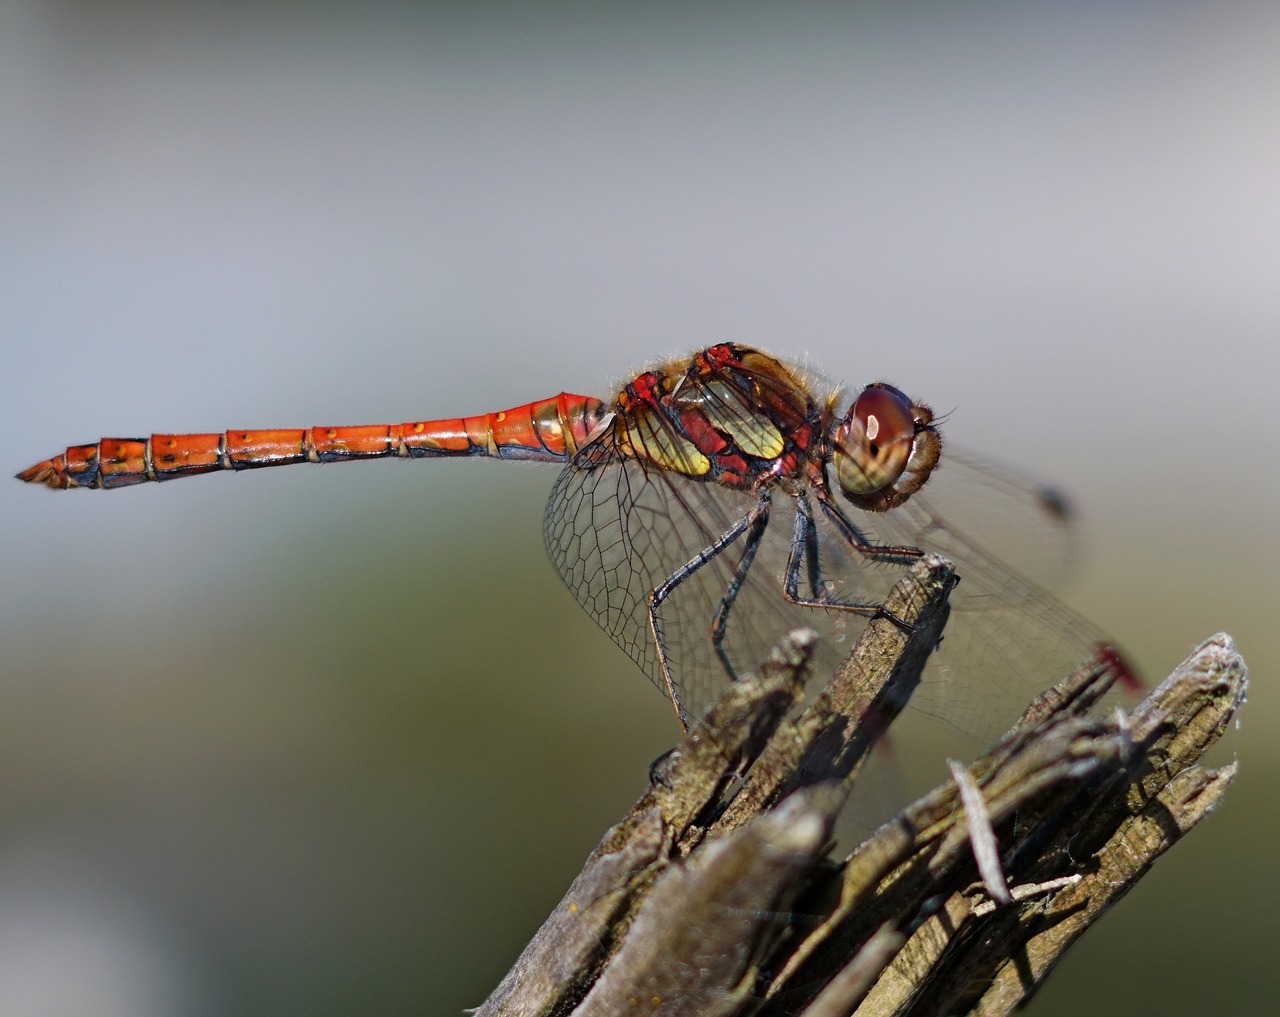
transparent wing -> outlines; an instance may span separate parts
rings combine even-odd
[[[639,461],[612,456],[605,444],[586,447],[561,473],[548,501],[544,535],[553,563],[577,601],[666,694],[648,616],[648,595],[682,565],[703,550],[752,508],[751,498],[707,498],[704,484],[644,466]],[[695,717],[728,677],[715,656],[711,640],[711,621],[741,553],[741,547],[729,547],[671,595],[661,609],[664,641],[684,711]]]
[[[562,472],[548,500],[545,535],[552,561],[578,602],[666,693],[649,624],[647,598],[658,585],[713,544],[757,505],[756,496],[689,479],[613,454],[606,439],[584,448]],[[783,599],[782,588],[792,537],[795,504],[792,499],[775,495],[764,539],[729,614],[723,647],[737,675],[756,668],[784,633],[800,624],[815,627],[824,635],[822,664],[835,665],[865,624],[865,618],[842,611],[798,607]],[[712,647],[711,629],[747,544],[741,537],[677,587],[660,608],[659,621],[680,704],[687,716],[697,717],[730,678]],[[900,566],[855,566],[848,549],[824,522],[819,529],[824,571],[830,557],[833,594],[855,602],[878,604],[902,572]]]
[[[993,498],[994,513],[967,514],[964,499],[956,500],[956,514],[970,529],[953,522],[948,497],[965,490],[965,484],[939,487],[940,503],[921,495],[885,514],[846,513],[872,540],[933,550],[953,560],[962,579],[952,596],[952,617],[910,705],[961,733],[986,741],[1005,731],[1035,695],[1091,655],[1103,637],[1097,629],[1036,584],[1006,566],[1000,542],[1015,524],[1060,534],[1056,547],[1022,556],[1025,560],[1066,561],[1066,522],[1050,509],[1037,509],[1034,489],[965,461],[952,460],[953,478],[986,486],[992,476],[1005,486]],[[647,599],[651,591],[731,529],[756,504],[755,496],[686,478],[615,454],[606,436],[583,449],[562,472],[548,501],[545,534],[552,561],[578,602],[665,693],[648,618]],[[800,624],[814,627],[822,636],[815,674],[828,674],[865,628],[866,618],[847,611],[793,605],[781,596],[796,512],[794,500],[775,491],[769,523],[755,561],[730,612],[724,646],[736,674],[755,669],[782,634]],[[714,653],[710,630],[746,546],[741,537],[675,589],[660,610],[660,625],[677,693],[686,715],[696,717],[730,678]],[[829,598],[844,603],[879,605],[905,567],[870,561],[853,549],[815,506],[821,587]],[[810,576],[803,567],[798,580],[801,595],[809,595]]]

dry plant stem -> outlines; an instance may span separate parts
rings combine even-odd
[[[734,808],[746,794],[758,794],[759,802],[749,816],[759,815],[796,777],[797,766],[823,731],[837,725],[856,738],[861,710],[872,708],[896,715],[893,703],[908,697],[945,621],[946,597],[954,583],[954,572],[945,561],[931,555],[919,562],[891,593],[885,607],[915,629],[909,633],[888,619],[873,619],[849,658],[863,662],[863,667],[843,666],[832,682],[832,694],[822,696],[798,723],[787,719],[802,697],[815,635],[802,629],[787,638],[757,675],[732,683],[678,748],[656,764],[649,787],[624,818],[606,833],[573,884],[501,983],[479,1009],[478,1014],[538,1015],[567,1013],[584,996],[617,948],[660,874],[696,849],[715,826],[721,835],[750,818]],[[843,792],[815,803],[815,816],[824,823],[840,809]],[[751,780],[725,808],[724,797],[750,769]],[[856,766],[859,750],[842,750],[846,765]]]
[[[1214,772],[1193,765],[1223,730],[1244,697],[1246,671],[1227,636],[1211,638],[1127,718],[1087,713],[1115,677],[1103,667],[1083,667],[1036,702],[1014,729],[985,755],[962,768],[965,806],[953,781],[910,806],[838,864],[824,857],[833,822],[868,749],[908,696],[941,629],[953,576],[945,561],[923,559],[894,591],[889,609],[914,627],[909,633],[885,619],[872,623],[841,670],[799,719],[790,718],[800,700],[813,636],[794,633],[757,676],[733,684],[678,749],[655,766],[651,785],[626,818],[609,833],[480,1014],[846,1014],[1005,1013],[1030,996],[1073,941],[1220,800],[1235,768]],[[985,899],[973,853],[979,841],[988,879],[1003,871],[1011,904]]]

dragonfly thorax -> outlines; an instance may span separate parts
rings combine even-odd
[[[711,347],[682,363],[665,365],[634,377],[615,398],[611,440],[613,453],[644,462],[652,468],[738,490],[750,491],[772,484],[776,479],[797,474],[817,442],[820,415],[803,383],[781,362],[752,348],[726,343]]]
[[[861,392],[832,432],[832,463],[842,492],[855,506],[868,511],[881,512],[901,504],[924,485],[939,460],[942,439],[933,423],[933,412],[927,405],[912,402],[903,392],[885,383],[875,383]]]

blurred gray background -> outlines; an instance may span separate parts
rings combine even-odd
[[[1274,869],[1280,645],[1272,610],[1280,564],[1272,398],[1280,356],[1280,8],[1265,3],[756,5],[240,4],[0,3],[0,464],[7,473],[101,435],[417,419],[497,409],[564,390],[604,393],[640,365],[727,338],[802,358],[855,385],[887,377],[946,412],[955,441],[1061,483],[1081,504],[1086,553],[1065,599],[1112,632],[1154,678],[1216,629],[1235,634],[1254,674],[1253,700],[1217,757],[1243,766],[1226,807],[1173,852],[1072,954],[1036,1004],[1036,1014],[1270,1012],[1277,992]],[[0,1013],[53,1015],[448,1014],[480,1002],[557,899],[601,832],[641,792],[646,764],[677,736],[669,706],[575,606],[543,556],[539,524],[553,469],[464,461],[288,470],[66,496],[0,482]]]

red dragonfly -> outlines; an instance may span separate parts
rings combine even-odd
[[[1104,645],[1097,630],[1022,574],[1043,572],[1048,562],[1065,558],[1066,503],[1051,492],[949,452],[942,463],[942,440],[932,410],[884,382],[865,387],[850,402],[840,389],[758,350],[725,342],[636,375],[609,401],[566,393],[483,416],[380,425],[115,438],[73,447],[22,472],[18,478],[54,488],[115,488],[215,471],[372,458],[490,457],[564,463],[546,507],[544,536],[553,563],[577,601],[668,696],[686,728],[728,680],[759,663],[780,634],[801,623],[823,630],[829,659],[873,615],[902,571],[927,550],[953,560],[961,580],[952,597],[952,621],[912,704],[977,738],[1001,733],[1036,693]],[[919,493],[928,481],[942,508]]]

